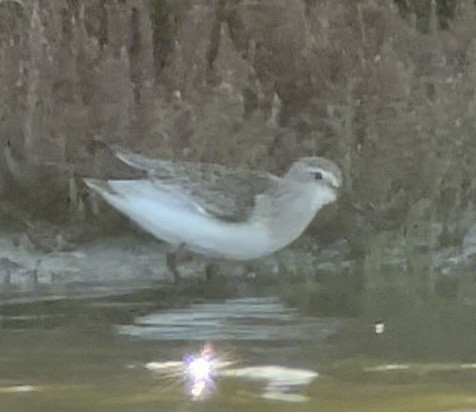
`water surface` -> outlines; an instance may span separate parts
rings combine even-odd
[[[355,356],[343,359],[330,359],[332,344],[327,338],[338,329],[346,328],[347,320],[306,316],[273,297],[258,297],[224,300],[197,300],[191,303],[149,290],[118,298],[92,297],[77,300],[60,298],[18,300],[1,306],[0,365],[0,411],[22,412],[81,411],[128,411],[132,412],[197,410],[216,411],[277,411],[476,411],[475,364],[386,364],[384,359]],[[198,353],[206,342],[211,342],[221,363],[214,372],[215,386],[206,397],[195,399],[189,395],[183,372],[183,354]]]

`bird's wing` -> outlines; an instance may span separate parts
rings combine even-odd
[[[116,150],[116,156],[130,166],[147,172],[150,179],[156,186],[162,189],[166,189],[187,197],[206,213],[214,217],[230,222],[239,222],[247,220],[252,214],[258,196],[265,194],[281,182],[281,178],[265,172],[242,169],[231,169],[220,165],[212,164],[185,162],[174,162],[166,160],[149,158],[121,150]]]

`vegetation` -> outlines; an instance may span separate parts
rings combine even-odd
[[[302,262],[305,284],[294,288],[294,302],[303,301],[329,314],[337,307],[347,314],[386,316],[411,301],[419,314],[433,313],[434,306],[449,311],[449,301],[467,302],[465,294],[474,283],[470,267],[456,270],[448,278],[434,262],[441,253],[457,249],[476,218],[474,199],[476,195],[476,126],[474,120],[476,105],[476,8],[474,0],[291,1],[271,2],[226,1],[214,2],[154,0],[138,3],[91,0],[87,3],[46,1],[40,2],[0,1],[0,67],[0,129],[4,156],[0,166],[0,193],[3,199],[55,221],[62,214],[74,221],[76,211],[85,220],[82,176],[118,174],[117,165],[100,150],[101,142],[123,144],[148,154],[224,163],[281,172],[297,156],[317,153],[337,160],[345,176],[344,198],[361,212],[355,214],[340,203],[324,224],[317,223],[310,231],[316,245],[347,237],[351,247],[352,270],[326,292],[312,261]],[[57,177],[46,190],[38,170],[45,167]]]

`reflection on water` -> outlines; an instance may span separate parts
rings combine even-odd
[[[363,358],[332,359],[326,338],[345,323],[337,319],[324,319],[305,316],[274,298],[255,298],[204,302],[178,308],[166,308],[177,304],[177,298],[149,292],[117,298],[54,299],[26,300],[0,306],[0,411],[18,412],[85,411],[120,411],[135,412],[196,410],[213,411],[237,410],[250,411],[348,411],[462,411],[476,409],[476,390],[474,370],[467,365],[425,365],[409,364],[404,368],[385,367],[385,362]],[[188,368],[193,360],[205,356],[204,343],[213,341],[213,354],[206,359],[212,363],[197,362],[192,372]],[[195,386],[190,373],[197,373],[202,386],[209,376],[213,382],[208,396],[199,397],[205,387]],[[424,373],[442,373],[451,373],[450,379],[426,380]],[[454,375],[464,369],[465,376]]]
[[[337,329],[339,323],[338,319],[304,317],[296,309],[286,307],[276,298],[248,298],[244,299],[231,299],[221,302],[194,304],[186,308],[156,312],[135,319],[134,325],[119,326],[119,333],[147,340],[192,340],[205,341],[209,340],[252,341],[290,341],[294,343],[304,340],[321,340]]]
[[[118,333],[145,340],[166,341],[224,341],[233,342],[236,347],[242,346],[249,353],[255,344],[262,345],[277,342],[281,345],[288,341],[288,348],[298,344],[304,340],[322,340],[335,329],[339,323],[337,319],[322,319],[301,316],[296,309],[286,307],[276,298],[247,298],[243,299],[232,299],[221,302],[194,304],[186,308],[162,311],[136,318],[133,325],[118,326]],[[203,391],[208,394],[207,387],[214,386],[216,381],[223,378],[236,378],[260,382],[264,385],[257,395],[263,398],[296,402],[302,402],[308,398],[298,393],[318,376],[317,371],[293,368],[277,365],[265,365],[236,367],[237,360],[214,350],[214,356],[195,356],[191,364],[181,362],[167,361],[147,363],[147,368],[166,376],[170,373],[190,375],[193,382],[189,391],[194,399],[201,399]],[[208,373],[205,379],[201,376],[197,383],[190,366],[203,365],[198,374],[203,375],[202,369]],[[275,354],[272,347],[268,346],[269,354]],[[245,359],[249,362],[251,357]]]

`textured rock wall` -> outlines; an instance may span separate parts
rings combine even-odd
[[[103,175],[115,172],[115,165],[99,149],[98,141],[121,144],[132,149],[167,157],[182,158],[261,168],[279,172],[300,155],[320,154],[337,160],[346,176],[344,199],[333,213],[324,214],[312,230],[330,241],[345,235],[357,240],[367,238],[363,234],[402,229],[407,235],[429,237],[428,224],[440,226],[434,247],[458,243],[474,217],[476,134],[475,126],[476,94],[476,20],[473,1],[459,1],[448,30],[439,30],[434,9],[429,16],[429,29],[425,34],[417,29],[411,17],[404,19],[392,1],[304,1],[288,0],[259,1],[192,0],[177,2],[162,0],[84,1],[24,0],[0,0],[0,135],[4,148],[1,180],[3,197],[29,198],[22,206],[36,209],[57,199],[61,205],[54,208],[56,215],[71,199],[71,180],[86,175]],[[362,209],[359,215],[344,205],[350,201]],[[41,188],[45,193],[31,198]]]

